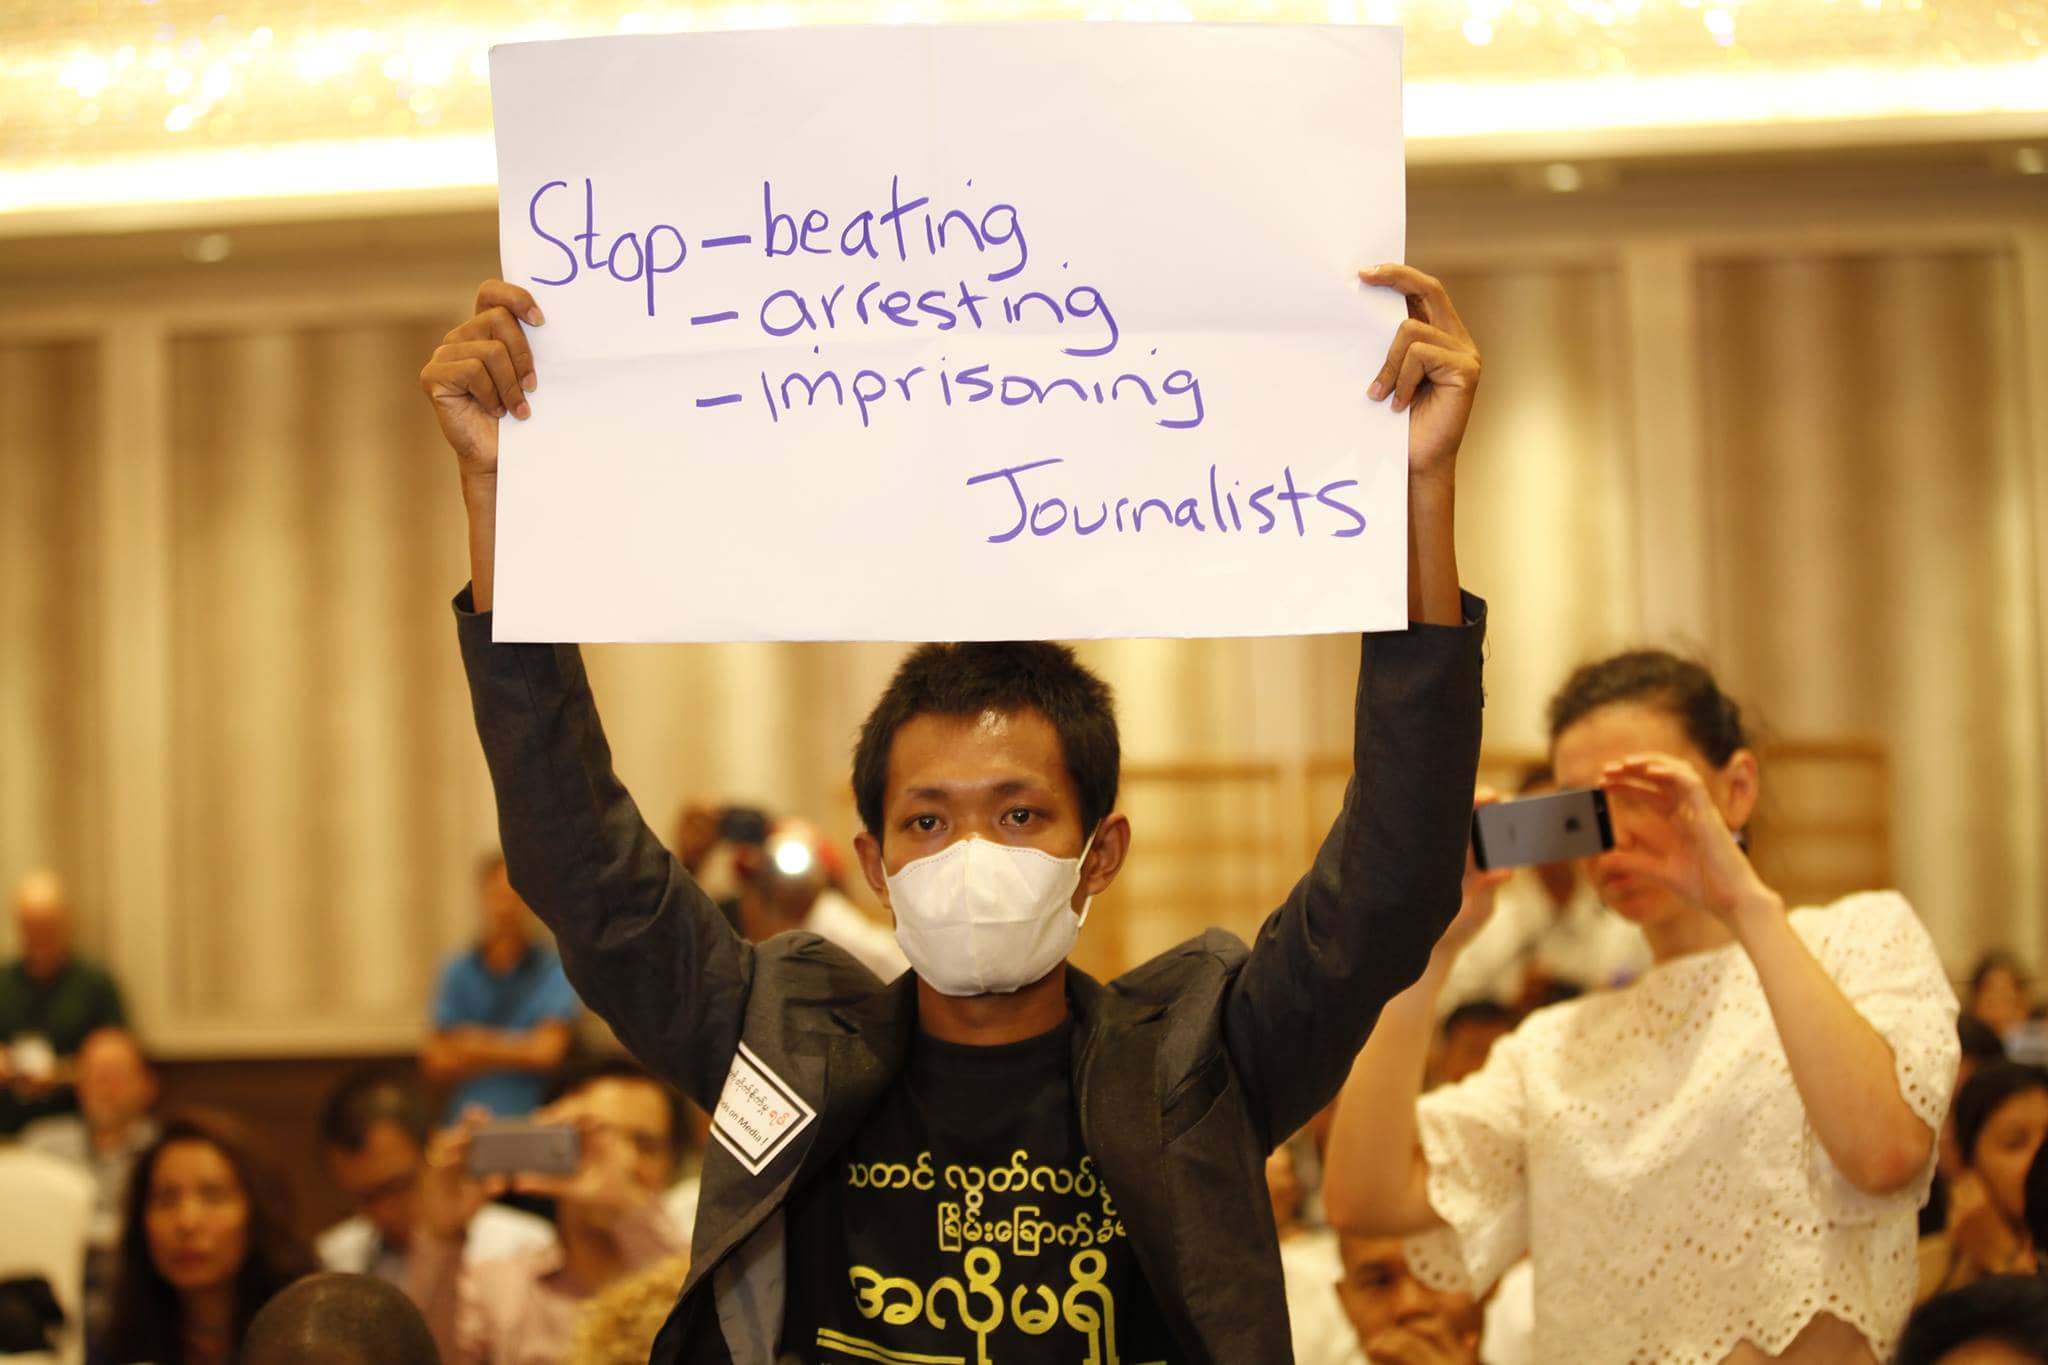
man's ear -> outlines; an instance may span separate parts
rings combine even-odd
[[[881,843],[875,836],[864,829],[855,835],[854,846],[866,881],[883,906],[892,909],[886,879],[886,872]]]
[[[1083,865],[1073,904],[1076,912],[1087,898],[1099,895],[1108,889],[1120,870],[1129,849],[1131,831],[1128,819],[1121,812],[1112,812],[1099,823]]]

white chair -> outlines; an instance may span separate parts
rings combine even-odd
[[[83,1361],[82,1298],[84,1267],[96,1196],[95,1184],[89,1172],[61,1159],[14,1145],[0,1145],[0,1278],[45,1277],[68,1318],[57,1360],[67,1365]],[[0,1361],[37,1360],[40,1356],[4,1356]]]

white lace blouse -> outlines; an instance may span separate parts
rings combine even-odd
[[[1535,1269],[1537,1361],[1713,1365],[1745,1339],[1775,1355],[1820,1312],[1861,1330],[1879,1360],[1888,1357],[1916,1291],[1915,1211],[1924,1198],[1934,1162],[1908,1188],[1882,1197],[1857,1190],[1827,1156],[1805,1114],[1753,964],[1737,944],[1659,964],[1631,986],[1540,1010],[1495,1047],[1481,1072],[1422,1098],[1418,1119],[1431,1204],[1449,1226],[1410,1240],[1407,1255],[1420,1277],[1443,1288],[1484,1289],[1526,1253]],[[1792,928],[1893,1051],[1901,1093],[1915,1113],[1938,1130],[1950,1098],[1958,1057],[1955,998],[1927,932],[1897,892],[1871,892],[1791,914]]]

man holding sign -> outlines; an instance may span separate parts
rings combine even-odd
[[[1414,980],[1458,904],[1479,738],[1483,607],[1460,592],[1454,546],[1454,466],[1479,374],[1478,352],[1437,280],[1394,264],[1361,276],[1406,297],[1408,311],[1366,396],[1408,415],[1408,629],[1363,636],[1351,789],[1313,867],[1247,947],[1215,930],[1103,986],[1064,962],[1090,901],[1118,875],[1132,832],[1114,806],[1119,748],[1107,690],[1061,647],[1031,644],[926,646],[910,654],[864,728],[854,765],[863,873],[894,916],[913,971],[884,986],[843,951],[804,933],[748,945],[652,833],[617,778],[576,648],[491,642],[500,418],[529,416],[538,376],[525,330],[545,320],[528,290],[492,280],[420,376],[459,464],[469,517],[472,587],[456,601],[463,651],[514,885],[556,932],[571,980],[639,1058],[714,1114],[690,1278],[654,1353],[657,1361],[1266,1362],[1290,1359],[1281,1271],[1262,1170],[1264,1156],[1334,1095],[1385,1000]]]
[[[474,581],[459,626],[513,885],[555,930],[571,980],[637,1055],[713,1114],[690,1278],[654,1352],[659,1361],[921,1365],[1286,1361],[1291,1347],[1262,1159],[1334,1094],[1384,1001],[1414,980],[1458,903],[1479,734],[1480,606],[1460,593],[1453,543],[1453,476],[1479,360],[1441,285],[1404,265],[1350,272],[1403,250],[1398,35],[1376,29],[1181,25],[966,25],[687,35],[515,45],[492,52],[503,269],[421,375],[463,473]],[[745,943],[646,826],[615,774],[577,652],[547,639],[952,639],[1364,630],[1352,791],[1314,866],[1249,948],[1218,932],[1102,986],[1065,963],[1091,902],[1119,873],[1132,833],[1116,806],[1120,748],[1108,689],[1061,647],[1038,643],[926,645],[909,654],[865,723],[853,763],[861,864],[913,969],[885,986],[841,949],[805,932]],[[679,590],[744,563],[747,594]]]

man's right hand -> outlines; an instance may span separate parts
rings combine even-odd
[[[1434,955],[1446,964],[1454,961],[1463,948],[1478,936],[1492,917],[1498,890],[1512,875],[1510,870],[1483,870],[1478,867],[1473,849],[1468,844],[1466,868],[1462,885],[1461,907],[1436,944]],[[1496,803],[1502,798],[1491,787],[1480,786],[1475,793],[1474,810]]]
[[[463,1241],[469,1224],[483,1205],[505,1191],[508,1182],[500,1175],[481,1180],[470,1175],[467,1169],[469,1147],[474,1134],[489,1118],[482,1110],[467,1110],[456,1126],[435,1134],[428,1147],[420,1191],[419,1214],[423,1231],[444,1241]]]
[[[498,422],[508,411],[522,420],[531,414],[526,395],[538,387],[534,360],[520,323],[542,325],[542,314],[529,291],[500,280],[486,280],[479,288],[473,317],[448,332],[420,373],[420,386],[431,401],[443,435],[456,454],[465,485],[496,479]]]

